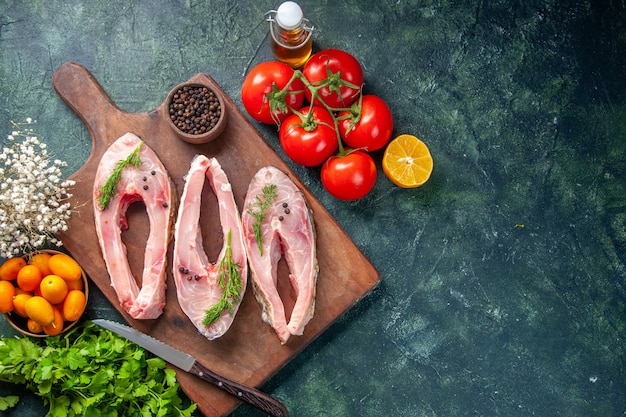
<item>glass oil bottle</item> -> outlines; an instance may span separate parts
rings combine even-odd
[[[277,60],[284,62],[293,68],[301,68],[310,56],[312,51],[312,34],[315,28],[311,22],[305,18],[301,9],[297,3],[290,1],[286,1],[281,4],[277,10],[268,11],[265,15],[266,21],[270,22],[270,44],[272,52]]]

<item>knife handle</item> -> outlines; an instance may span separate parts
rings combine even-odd
[[[215,373],[196,361],[189,371],[195,374],[195,375],[242,400],[275,417],[288,417],[288,411],[284,405],[274,398],[269,395],[258,390],[250,386],[243,385],[228,379]]]

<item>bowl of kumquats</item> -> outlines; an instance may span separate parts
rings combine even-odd
[[[40,250],[23,256],[7,259],[0,267],[0,309],[11,326],[23,334],[32,337],[44,337],[57,335],[66,331],[73,327],[82,315],[87,304],[89,291],[86,274],[77,262],[67,254],[52,250]]]

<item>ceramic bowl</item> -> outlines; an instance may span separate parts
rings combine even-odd
[[[220,89],[208,83],[197,81],[189,81],[178,85],[171,90],[166,99],[166,114],[169,126],[180,139],[192,144],[201,144],[213,141],[223,132],[228,122],[228,113],[224,97]],[[217,105],[217,108],[211,108],[211,104]],[[214,125],[209,124],[213,118]]]
[[[33,333],[28,330],[27,323],[27,319],[21,316],[14,311],[9,313],[4,313],[5,318],[12,327],[24,335],[37,338],[49,337],[46,333]],[[81,266],[81,279],[83,283],[83,290],[85,294],[86,301],[86,305],[88,304],[89,296],[89,285],[87,277]],[[24,255],[24,258],[28,261],[31,257],[37,253],[48,253],[52,255],[63,252],[53,250],[41,250]],[[64,327],[61,334],[66,332],[75,326],[80,319],[73,321],[67,321],[64,323]]]

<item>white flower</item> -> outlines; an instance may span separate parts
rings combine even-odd
[[[12,131],[7,138],[10,146],[3,148],[0,157],[0,195],[0,256],[7,258],[16,255],[34,250],[48,242],[57,246],[62,246],[62,242],[54,235],[60,231],[68,231],[67,221],[71,215],[71,206],[68,200],[73,196],[67,190],[76,183],[71,180],[63,180],[60,168],[68,164],[60,160],[51,160],[46,150],[46,145],[33,135],[30,129]],[[14,127],[19,129],[24,125],[13,123]],[[30,117],[25,122],[29,124],[34,122]],[[22,142],[16,142],[20,137]]]

